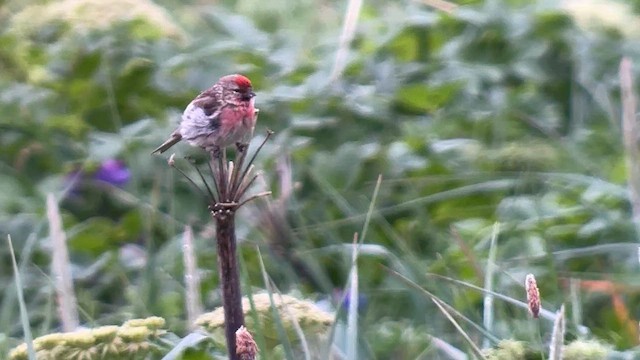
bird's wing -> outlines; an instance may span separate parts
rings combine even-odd
[[[207,124],[211,127],[216,128],[220,126],[220,116],[222,112],[226,105],[220,101],[212,97],[208,96],[200,96],[193,101],[193,105],[201,108],[206,118]]]

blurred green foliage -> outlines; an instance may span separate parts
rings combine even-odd
[[[342,77],[331,79],[345,3],[310,0],[295,2],[223,1],[213,5],[204,2],[67,0],[58,2],[1,2],[0,12],[0,235],[11,234],[18,252],[32,326],[37,335],[55,331],[54,293],[48,276],[50,248],[44,198],[51,191],[60,201],[69,242],[82,322],[91,325],[120,323],[131,317],[161,315],[176,334],[185,332],[183,269],[179,238],[185,223],[196,227],[205,307],[219,306],[212,228],[204,201],[160,157],[148,155],[174,127],[183,108],[196,94],[226,73],[240,72],[253,79],[260,115],[257,137],[268,128],[277,132],[258,159],[266,187],[274,191],[273,207],[260,204],[241,213],[239,228],[246,287],[263,287],[255,246],[261,246],[269,273],[282,291],[298,290],[310,297],[334,299],[334,290],[345,288],[351,257],[349,243],[364,221],[377,175],[384,179],[360,258],[360,293],[369,300],[361,318],[363,350],[373,358],[412,358],[429,353],[429,334],[467,351],[457,332],[431,302],[386,272],[388,266],[431,291],[475,323],[482,324],[482,293],[428,277],[436,272],[482,287],[493,223],[500,222],[494,291],[516,299],[524,299],[522,281],[528,272],[536,275],[545,307],[553,311],[570,302],[569,336],[595,335],[624,351],[636,345],[639,337],[613,305],[613,296],[622,294],[632,317],[638,317],[637,234],[631,216],[621,134],[618,65],[622,56],[640,60],[639,34],[624,20],[638,21],[638,0],[596,7],[595,2],[499,1],[463,1],[453,14],[444,14],[417,2],[366,1]],[[6,290],[0,296],[0,354],[18,342],[21,334],[7,248],[0,246],[0,283]],[[514,338],[545,348],[524,309],[496,300],[493,333],[497,339]],[[97,177],[106,161],[119,159],[130,173],[123,185]],[[619,293],[598,292],[573,280],[595,280],[617,284]],[[413,343],[398,349],[380,344],[403,337],[398,324],[420,330],[409,331]],[[198,151],[181,145],[177,153],[199,156]],[[291,166],[292,184],[279,178]],[[540,330],[548,332],[552,324],[540,321]]]

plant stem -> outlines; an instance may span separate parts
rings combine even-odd
[[[237,360],[235,333],[244,323],[238,267],[236,248],[235,223],[235,209],[226,209],[222,207],[217,207],[212,211],[212,215],[216,222],[217,236],[217,241],[218,263],[223,302],[225,321],[225,332],[229,357],[230,360]]]

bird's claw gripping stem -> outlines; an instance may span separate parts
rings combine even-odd
[[[248,144],[239,142],[236,142],[236,147],[239,153],[244,153],[248,146]]]

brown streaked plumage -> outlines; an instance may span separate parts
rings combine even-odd
[[[254,106],[255,93],[253,91],[251,81],[243,75],[233,74],[222,77],[210,88],[199,94],[185,109],[178,127],[165,142],[151,153],[163,153],[183,139],[193,146],[197,146],[209,151],[214,151],[244,140],[254,129],[256,118],[256,112]]]

